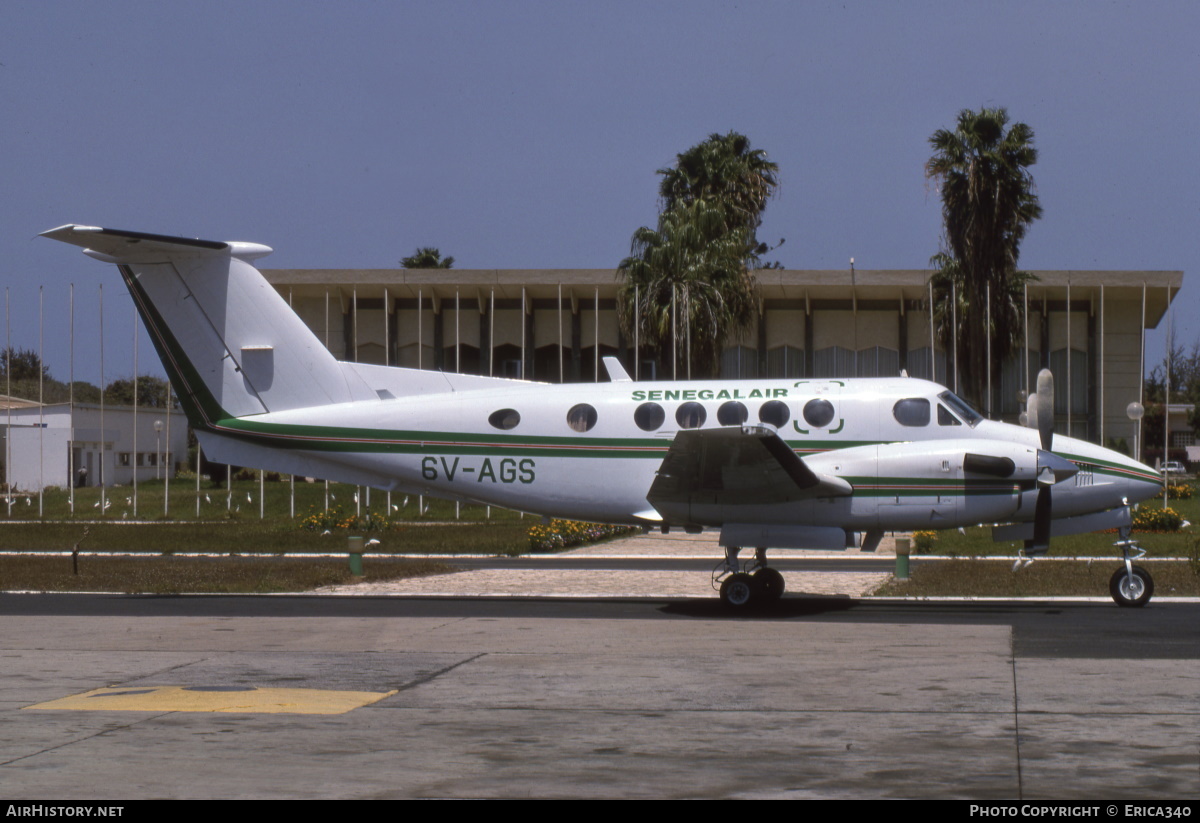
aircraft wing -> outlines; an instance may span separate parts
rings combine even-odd
[[[848,496],[854,491],[844,479],[813,472],[771,428],[757,426],[743,426],[706,429],[681,430],[676,436],[658,471],[646,499],[660,511],[682,505],[724,505],[779,503],[817,497]]]

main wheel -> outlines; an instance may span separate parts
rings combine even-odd
[[[774,603],[783,595],[785,588],[785,582],[781,573],[776,569],[769,567],[764,567],[757,570],[753,575],[756,582],[760,585],[764,603]]]
[[[1154,587],[1151,575],[1142,567],[1133,564],[1131,577],[1124,566],[1116,570],[1110,580],[1110,594],[1119,607],[1142,607],[1152,598]]]
[[[761,587],[754,577],[749,574],[739,572],[728,576],[722,583],[720,589],[720,597],[723,603],[731,609],[742,611],[750,610],[761,597]]]

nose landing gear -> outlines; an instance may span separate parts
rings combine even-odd
[[[1141,607],[1148,603],[1154,593],[1154,584],[1151,576],[1143,567],[1136,565],[1131,561],[1142,558],[1147,552],[1131,536],[1131,528],[1125,527],[1120,530],[1120,539],[1114,544],[1122,549],[1124,565],[1116,570],[1110,580],[1110,594],[1119,607]]]

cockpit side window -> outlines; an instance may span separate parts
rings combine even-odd
[[[931,408],[929,400],[925,398],[906,398],[898,401],[894,406],[893,413],[897,422],[904,426],[915,427],[927,426],[931,419]]]
[[[957,426],[962,423],[942,405],[938,403],[938,422],[940,426]]]
[[[952,392],[946,391],[938,395],[938,398],[969,426],[974,427],[983,417],[968,404]]]

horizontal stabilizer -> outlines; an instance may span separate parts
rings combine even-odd
[[[229,255],[248,262],[267,255],[273,251],[270,247],[258,243],[215,241],[71,224],[42,232],[41,236],[82,247],[93,256],[113,263],[164,262],[174,255]]]

